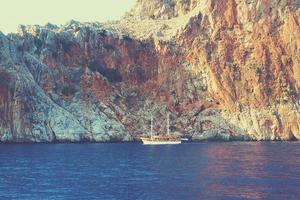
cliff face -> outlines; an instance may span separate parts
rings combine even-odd
[[[43,27],[37,26],[21,26],[18,33],[6,35],[0,34],[0,140],[5,142],[12,141],[20,142],[83,141],[129,141],[148,131],[151,113],[155,118],[154,130],[158,133],[166,133],[166,112],[171,111],[171,131],[192,135],[195,140],[217,139],[224,140],[285,140],[300,139],[300,102],[299,98],[300,78],[300,2],[295,0],[286,1],[268,0],[236,1],[200,0],[173,1],[169,0],[138,0],[135,7],[120,21],[112,23],[81,23],[72,21],[64,26],[59,27],[49,24]]]

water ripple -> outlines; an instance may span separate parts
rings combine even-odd
[[[299,199],[300,193],[300,143],[248,143],[235,142],[231,143],[206,143],[170,146],[145,146],[138,144],[60,144],[38,145],[0,145],[0,199],[44,199],[48,200],[71,199],[170,199],[280,199]]]

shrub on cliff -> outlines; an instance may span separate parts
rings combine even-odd
[[[295,88],[291,88],[287,90],[289,96],[297,96],[298,94]]]
[[[23,52],[24,50],[24,49],[23,45],[19,45],[21,46],[17,46],[17,50],[20,52]]]
[[[102,37],[106,37],[107,35],[107,31],[105,30],[101,30],[100,34]]]
[[[267,95],[271,95],[273,92],[272,88],[268,87],[267,89],[266,87],[266,93]]]
[[[151,14],[150,13],[149,18],[154,20],[155,19],[155,15],[153,14]]]
[[[60,43],[62,48],[65,52],[69,52],[70,51],[72,46],[72,42],[71,41],[67,41],[67,40],[62,39],[58,42]]]
[[[262,72],[263,72],[261,67],[257,66],[256,69],[256,73],[258,74],[262,74]]]
[[[67,84],[69,85],[64,85],[62,89],[62,94],[66,96],[74,95],[76,92],[76,88],[72,85],[71,85]]]
[[[126,35],[124,35],[123,38],[123,40],[130,42],[134,41],[133,40],[130,36]]]
[[[41,51],[42,46],[42,42],[41,39],[40,39],[36,37],[34,39],[34,43],[36,47],[36,52],[35,53],[39,55]]]
[[[169,7],[174,7],[176,5],[176,1],[178,0],[170,0],[169,5],[171,6]]]
[[[0,71],[0,86],[4,86],[8,85],[11,80],[10,81],[10,76],[7,72],[3,71]]]
[[[187,4],[191,1],[189,0],[180,0],[180,3],[183,4]]]
[[[103,48],[109,51],[110,50],[114,51],[115,49],[115,47],[109,44],[103,44]]]

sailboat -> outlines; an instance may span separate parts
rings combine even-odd
[[[165,145],[176,144],[180,144],[181,142],[180,138],[179,138],[175,136],[170,134],[169,123],[169,112],[167,115],[167,134],[165,135],[153,135],[153,116],[151,116],[151,122],[150,137],[148,136],[144,136],[140,138],[142,141],[144,145]]]

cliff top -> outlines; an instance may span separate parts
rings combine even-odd
[[[202,1],[205,3],[200,3],[196,0],[166,0],[162,1],[158,0],[147,1],[143,0],[137,0],[135,7],[132,10],[125,14],[123,18],[117,21],[110,21],[101,23],[99,22],[87,22],[83,23],[73,20],[72,20],[61,26],[54,25],[49,23],[44,26],[36,25],[26,25],[28,26],[21,25],[18,30],[18,34],[22,35],[24,31],[33,35],[37,35],[40,30],[47,30],[55,32],[70,31],[75,32],[82,27],[88,27],[92,30],[97,31],[101,31],[105,30],[107,34],[113,35],[116,37],[121,37],[125,34],[138,39],[156,38],[162,40],[167,40],[175,36],[178,31],[186,25],[191,17],[197,15],[202,10],[207,7],[207,1]]]
[[[247,22],[247,23],[257,21],[267,15],[274,19],[273,22],[280,21],[281,14],[288,10],[300,8],[300,0],[272,1],[254,0],[250,2],[248,1],[234,1],[230,0],[231,3],[227,3],[225,4],[217,0],[155,0],[137,0],[135,6],[130,11],[125,14],[123,18],[117,21],[80,23],[73,20],[60,27],[55,25],[49,24],[42,26],[35,25],[33,26],[21,26],[18,32],[19,34],[24,30],[34,35],[38,29],[47,29],[55,32],[68,31],[76,32],[81,27],[88,27],[92,30],[99,31],[105,30],[107,34],[113,35],[116,37],[120,37],[127,35],[134,38],[144,40],[142,39],[155,38],[161,40],[169,40],[177,34],[177,32],[187,26],[191,18],[201,13],[208,16],[209,23],[214,24],[221,24],[223,20],[230,26],[237,22],[237,24],[242,24],[247,29],[248,25],[242,23]],[[232,9],[223,7],[228,6],[232,5]],[[224,13],[225,10],[232,12],[233,13]],[[234,17],[239,17],[237,19],[230,19]],[[233,14],[238,12],[237,16]]]

